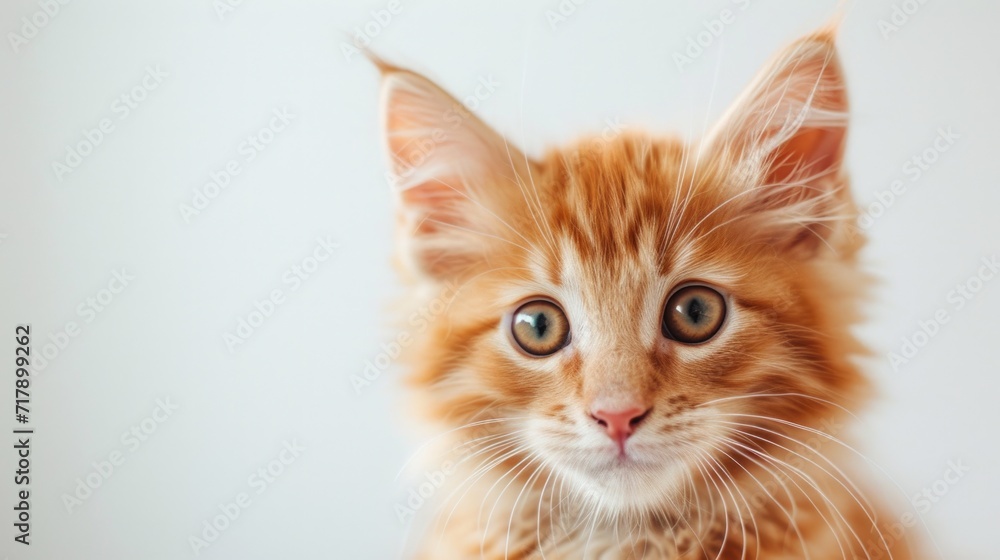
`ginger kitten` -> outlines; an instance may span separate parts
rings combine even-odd
[[[398,258],[413,308],[429,308],[435,317],[406,350],[411,396],[421,418],[435,427],[432,494],[416,512],[415,556],[426,560],[636,558],[737,559],[912,558],[904,538],[885,531],[893,519],[843,471],[851,454],[837,432],[870,389],[853,360],[865,350],[849,332],[865,281],[855,258],[863,240],[854,230],[855,210],[843,167],[848,103],[832,31],[824,29],[781,50],[700,143],[629,133],[610,140],[591,138],[531,160],[424,76],[381,62],[383,127],[398,199]]]

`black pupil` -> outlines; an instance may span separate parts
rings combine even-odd
[[[688,305],[687,314],[692,323],[697,324],[705,317],[705,308],[704,304],[700,298],[693,298]]]
[[[532,317],[532,325],[535,330],[537,337],[540,339],[544,338],[548,325],[548,320],[547,315],[543,312],[539,312]]]

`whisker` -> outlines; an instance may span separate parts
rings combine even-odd
[[[733,443],[756,454],[765,460],[788,470],[797,475],[813,489],[825,503],[830,511],[839,517],[838,526],[847,528],[858,544],[864,549],[864,543],[836,505],[834,503],[820,487],[818,483],[807,473],[783,460],[777,458],[770,454],[762,452],[735,442]],[[867,550],[865,549],[866,556],[868,556]]]
[[[822,466],[799,453],[761,436],[744,432],[745,436],[761,440],[775,446],[804,460],[816,467],[839,484],[857,504],[868,519],[872,526],[879,535],[883,545],[889,550],[889,547],[871,512],[873,508],[870,502],[865,498],[863,493],[845,473],[830,460],[817,450],[787,435],[754,425],[742,423],[726,422],[730,424],[764,430],[769,433],[788,439],[812,451],[826,461],[837,473],[839,477],[833,475]],[[861,504],[863,499],[865,503]],[[846,485],[843,480],[847,481]]]
[[[484,425],[516,420],[522,420],[529,417],[515,417],[513,418],[495,418],[484,420],[471,422],[455,428],[446,431],[436,435],[427,440],[419,446],[410,456],[397,473],[393,480],[398,480],[401,475],[407,468],[416,456],[419,453],[437,440],[461,430],[467,429],[475,427],[480,427]]]

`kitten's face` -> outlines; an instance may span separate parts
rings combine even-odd
[[[861,381],[841,365],[855,349],[845,329],[851,320],[855,239],[849,234],[850,202],[840,171],[846,103],[830,37],[819,35],[800,40],[777,59],[706,140],[696,146],[631,134],[583,143],[533,162],[470,115],[456,125],[434,121],[454,110],[453,101],[423,77],[386,67],[385,103],[387,136],[399,187],[402,258],[417,287],[459,285],[441,320],[417,343],[414,380],[431,415],[456,428],[493,418],[479,430],[511,437],[511,462],[550,470],[569,482],[578,495],[614,512],[662,511],[675,506],[694,472],[752,460],[766,442],[750,438],[764,420],[811,425],[858,388]]]
[[[796,377],[804,370],[786,342],[787,332],[775,319],[772,310],[787,306],[795,281],[771,271],[787,267],[775,256],[747,239],[746,224],[725,224],[739,214],[725,207],[735,178],[722,176],[710,164],[696,171],[692,155],[670,147],[642,152],[649,139],[625,138],[612,144],[582,149],[590,157],[561,165],[558,154],[549,160],[552,170],[542,174],[542,208],[559,209],[540,218],[548,225],[554,249],[542,238],[530,239],[533,253],[521,256],[525,277],[509,280],[497,310],[506,309],[492,337],[481,342],[489,361],[510,365],[498,377],[484,372],[481,380],[510,396],[523,395],[525,420],[527,445],[597,499],[619,510],[659,505],[687,482],[687,470],[717,448],[741,417],[720,416],[720,412],[766,413],[745,400],[713,401],[751,393],[770,392],[780,385],[795,393],[809,390]],[[538,357],[523,347],[545,353]]]

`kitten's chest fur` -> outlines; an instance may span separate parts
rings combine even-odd
[[[640,518],[612,517],[587,499],[572,495],[567,485],[546,471],[526,468],[512,476],[523,464],[512,470],[500,469],[485,475],[473,469],[456,473],[440,492],[441,498],[423,511],[424,535],[417,547],[419,560],[441,560],[477,558],[515,560],[620,560],[645,558],[679,560],[767,560],[867,558],[913,559],[907,543],[892,531],[893,519],[885,516],[877,504],[870,504],[847,480],[833,481],[823,465],[798,465],[781,473],[769,468],[749,468],[741,474],[724,474],[722,479],[694,474],[690,491],[677,500],[678,513],[644,514]],[[477,479],[473,485],[462,484],[470,477]]]

